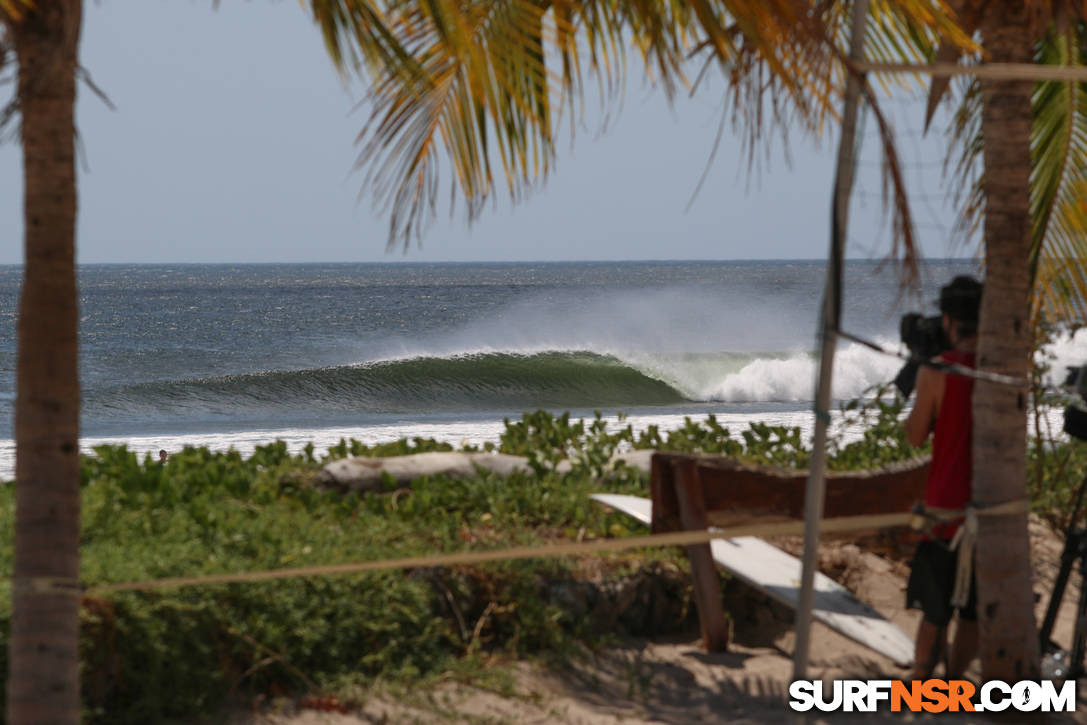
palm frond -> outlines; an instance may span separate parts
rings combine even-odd
[[[870,23],[866,34],[865,59],[877,62],[924,62],[934,57],[940,43],[963,52],[975,51],[977,47],[970,35],[955,23],[955,15],[949,4],[939,0],[910,2],[901,0],[873,0],[870,6]],[[874,74],[865,88],[865,96],[879,133],[882,156],[882,193],[884,206],[892,211],[892,258],[900,264],[899,278],[904,290],[918,281],[918,258],[908,196],[903,173],[896,148],[895,131],[884,117],[873,85],[878,85],[885,92],[926,82],[924,77]]]
[[[322,34],[328,52],[335,66],[343,72],[349,69],[360,70],[368,63],[383,66],[389,69],[409,69],[416,74],[418,70],[409,49],[405,47],[390,24],[389,19],[383,9],[373,2],[356,2],[352,0],[310,0],[311,11],[315,22]]]
[[[1036,84],[1033,97],[1032,172],[1032,222],[1031,261],[1035,290],[1035,310],[1051,320],[1087,322],[1087,288],[1082,269],[1087,260],[1087,235],[1082,225],[1084,200],[1087,189],[1087,82],[1046,82]],[[1087,65],[1087,23],[1070,23],[1063,31],[1054,28],[1038,47],[1037,63],[1066,65]]]
[[[526,0],[432,0],[428,2],[313,0],[312,7],[334,61],[342,68],[364,73],[371,81],[370,120],[360,136],[359,166],[367,168],[365,190],[391,213],[390,244],[411,242],[434,214],[438,190],[438,170],[443,150],[453,171],[452,193],[465,197],[469,219],[473,218],[496,187],[494,161],[500,164],[508,192],[515,199],[548,172],[553,161],[555,127],[564,110],[574,119],[581,101],[586,69],[600,79],[604,98],[618,98],[625,69],[624,49],[630,37],[670,88],[681,81],[689,20],[656,3],[574,2],[537,3]]]
[[[972,37],[979,26],[988,0],[950,0],[948,4],[963,37],[949,36],[941,39],[933,48],[928,58],[929,62],[950,63],[958,61],[964,54],[971,53],[977,55],[983,50],[972,41]],[[939,103],[950,88],[951,77],[931,77],[929,93],[925,115],[924,128],[928,129]]]
[[[944,161],[944,173],[953,202],[960,210],[955,233],[960,239],[981,245],[980,233],[985,207],[985,196],[982,184],[982,157],[984,146],[982,127],[982,100],[980,83],[975,78],[963,77],[958,80],[956,95],[960,97],[946,134],[948,138],[948,153]]]
[[[19,22],[35,5],[35,0],[0,0],[0,21],[7,22]]]
[[[1031,258],[1033,289],[1033,318],[1056,322],[1082,322],[1087,320],[1087,281],[1083,267],[1087,262],[1087,163],[1087,84],[1070,82],[1036,83],[1033,98],[1031,202],[1032,225]],[[979,230],[984,211],[984,198],[981,187],[980,162],[984,141],[981,131],[981,97],[977,81],[962,81],[960,100],[949,131],[953,153],[949,154],[947,170],[961,208],[960,231],[970,237]],[[1065,65],[1087,65],[1087,26],[1081,21],[1059,28],[1055,25],[1036,48],[1037,63]]]
[[[598,82],[605,105],[622,97],[628,48],[637,51],[654,81],[669,93],[688,85],[690,58],[702,55],[707,67],[715,64],[726,78],[734,123],[752,152],[759,142],[795,127],[816,136],[836,114],[849,64],[843,49],[850,3],[826,1],[813,5],[807,0],[373,0],[309,0],[334,62],[343,70],[363,73],[370,80],[370,119],[359,138],[362,149],[357,163],[366,170],[364,190],[391,216],[389,245],[411,243],[435,214],[439,188],[439,165],[447,157],[452,171],[451,198],[463,196],[471,220],[495,191],[499,165],[507,193],[515,200],[548,174],[554,162],[556,129],[564,115],[574,124],[584,102],[585,78],[591,74]],[[954,36],[954,25],[940,0],[875,0],[881,22],[907,40],[913,35]],[[908,209],[888,127],[880,120],[890,158],[886,179],[894,192],[895,230],[904,231],[907,254],[913,254]],[[901,52],[896,40],[875,47],[879,55]]]

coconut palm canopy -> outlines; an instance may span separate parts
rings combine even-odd
[[[573,134],[585,102],[586,85],[596,85],[605,106],[621,98],[630,49],[667,94],[694,89],[707,72],[726,76],[732,121],[749,149],[783,137],[790,129],[817,136],[836,113],[844,84],[849,19],[853,3],[809,0],[653,2],[561,2],[437,0],[425,3],[310,0],[311,9],[334,61],[343,73],[359,72],[371,85],[369,121],[359,137],[366,192],[390,217],[390,244],[406,244],[423,233],[440,200],[443,162],[448,163],[449,198],[462,197],[471,220],[502,185],[515,201],[553,169],[557,133],[565,120]],[[1062,274],[1064,259],[1086,257],[1087,84],[1072,82],[1039,83],[1036,95],[1033,264],[1037,271],[1037,308],[1052,317],[1087,320],[1087,276]],[[922,62],[981,52],[971,39],[985,3],[935,0],[875,0],[871,5],[865,49],[870,61]],[[983,207],[976,162],[981,152],[979,97],[976,80],[955,90],[959,108],[952,136],[960,150],[954,171],[971,182],[954,186],[974,190],[963,199],[965,229],[974,229]],[[1084,27],[1073,8],[1060,14],[1038,1],[1037,22],[1052,25],[1037,53],[1037,62],[1079,66],[1085,61]],[[867,92],[884,139],[886,185],[894,211],[895,251],[910,263],[914,254],[913,236],[891,130],[885,125],[870,87]],[[938,100],[948,85],[937,82],[933,99]],[[880,83],[894,85],[902,79],[879,78]]]
[[[514,200],[554,168],[556,134],[565,121],[573,131],[581,114],[587,85],[596,84],[605,105],[620,100],[630,48],[667,94],[694,88],[707,72],[725,74],[734,124],[750,147],[794,129],[817,135],[836,114],[844,84],[850,2],[700,0],[692,2],[557,2],[440,0],[424,3],[311,0],[311,11],[340,70],[363,74],[372,89],[369,121],[360,136],[359,166],[365,170],[365,189],[390,215],[390,244],[408,243],[423,232],[439,201],[442,161],[448,162],[451,192],[462,197],[471,219],[503,183]],[[938,37],[973,48],[942,3],[929,0],[872,3],[868,48],[873,59],[924,61],[924,52]],[[908,259],[913,257],[913,239],[891,134],[876,112],[885,138],[888,180],[894,202],[897,236]]]
[[[1033,98],[1031,205],[1032,228],[1030,265],[1034,283],[1033,318],[1087,323],[1087,273],[1081,263],[1069,263],[1087,258],[1087,81],[1045,81],[1036,83]],[[978,229],[986,206],[980,178],[976,173],[985,144],[981,130],[981,98],[979,80],[968,77],[955,91],[956,108],[951,133],[955,153],[954,188],[964,190],[962,222],[966,230]],[[1033,61],[1039,64],[1075,67],[1087,67],[1087,3],[1068,0],[1032,3],[1032,31],[1037,39]],[[956,17],[965,32],[974,33],[988,4],[984,0],[956,0]],[[947,79],[933,83],[928,113],[930,119],[936,103],[949,89]],[[938,61],[955,61],[963,49],[949,45],[938,50]]]

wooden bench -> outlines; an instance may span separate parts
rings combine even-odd
[[[802,520],[808,472],[804,470],[770,468],[745,464],[727,457],[658,453],[652,457],[650,482],[652,506],[651,532],[655,533],[723,527],[755,522]],[[827,472],[824,518],[872,514],[907,512],[923,498],[928,466],[926,457],[872,471],[856,472]],[[718,576],[708,543],[687,547],[704,645],[708,651],[724,651],[728,644],[728,631],[724,615]]]

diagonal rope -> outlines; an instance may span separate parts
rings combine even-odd
[[[739,525],[721,529],[673,532],[599,541],[515,547],[502,549],[426,555],[321,566],[289,568],[199,576],[173,577],[98,585],[84,590],[84,594],[97,595],[126,591],[147,591],[157,589],[265,581],[303,577],[341,575],[375,571],[475,564],[521,559],[598,553],[606,551],[620,551],[643,547],[688,546],[707,543],[713,540],[747,536],[768,537],[797,535],[803,533],[804,525],[800,520]],[[911,513],[894,513],[830,518],[823,521],[821,527],[824,532],[839,532],[907,526],[911,520]]]
[[[964,75],[971,75],[979,79],[1008,80],[1087,82],[1087,66],[1063,66],[1026,63],[985,63],[970,65],[963,65],[955,63],[939,63],[921,64],[901,63],[854,61],[854,65],[859,72],[886,73],[903,73],[924,74],[940,77]]]
[[[987,382],[1021,388],[1030,387],[1030,381],[1023,378],[974,369],[960,364],[943,362],[910,354],[902,353],[887,349],[874,342],[839,329],[831,332],[837,336],[851,341],[888,356],[896,357],[905,361],[915,363],[944,372]]]

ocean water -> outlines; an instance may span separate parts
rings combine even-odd
[[[810,428],[818,310],[826,275],[823,262],[706,262],[252,265],[96,265],[80,267],[83,447],[120,441],[139,451],[176,450],[187,444],[244,450],[280,438],[296,448],[312,440],[321,450],[344,436],[373,442],[417,435],[476,442],[496,439],[504,418],[539,408],[590,416],[597,410],[612,418],[622,411],[635,426],[676,427],[685,417],[712,414],[742,429],[751,419]],[[870,262],[850,262],[846,267],[844,328],[895,348],[900,314],[915,308],[932,314],[938,288],[955,274],[977,272],[972,261],[928,262],[921,297],[901,295],[892,270]],[[12,476],[15,330],[20,267],[0,267],[0,479]],[[847,342],[838,351],[833,395],[846,400],[894,377],[901,362]],[[1072,365],[1079,349],[1071,344],[1066,353]]]

